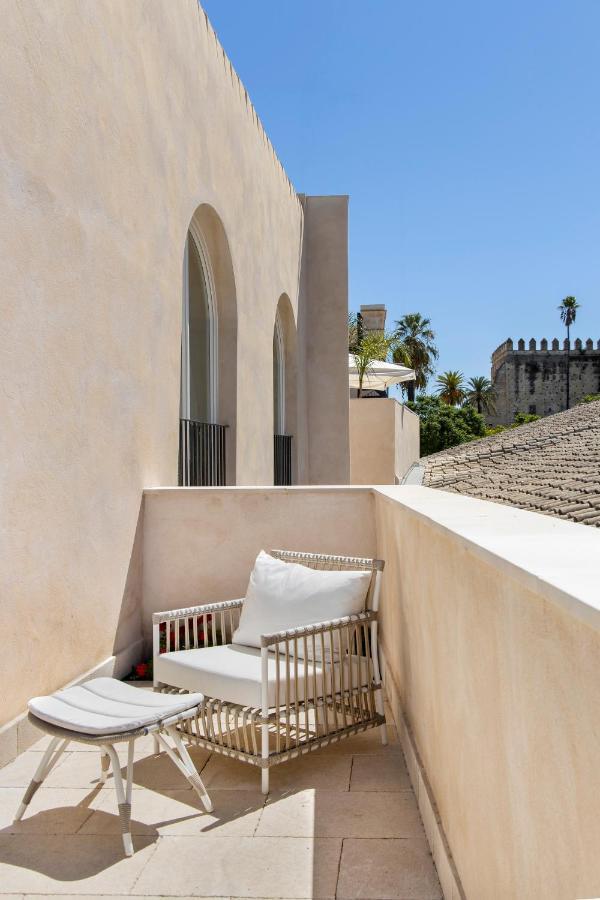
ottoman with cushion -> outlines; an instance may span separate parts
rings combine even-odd
[[[41,730],[51,735],[52,739],[28,788],[14,820],[20,820],[33,796],[71,742],[81,742],[98,746],[101,753],[101,780],[105,782],[108,769],[112,766],[126,856],[132,855],[133,849],[130,828],[134,745],[137,738],[151,733],[198,794],[206,810],[211,811],[212,805],[203,783],[183,742],[177,727],[196,715],[205,700],[200,692],[175,695],[158,694],[139,689],[110,677],[92,679],[80,686],[74,686],[47,696],[37,697],[29,701],[29,720]],[[128,751],[125,786],[121,773],[121,766],[114,744],[127,741]],[[173,746],[166,740],[167,735],[173,742]]]

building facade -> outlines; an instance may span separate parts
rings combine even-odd
[[[280,481],[316,484],[349,483],[347,335],[347,197],[310,197],[295,193],[249,98],[197,0],[162,2],[81,3],[77,0],[32,0],[6,6],[0,43],[2,141],[0,151],[0,283],[1,287],[0,378],[2,384],[0,569],[1,627],[12,635],[0,671],[23,671],[23,681],[40,693],[81,673],[90,663],[121,652],[134,634],[143,488],[185,484],[274,485],[277,451],[281,454]],[[22,708],[24,697],[8,696],[2,710],[2,722]],[[60,655],[52,652],[52,635],[60,633]]]
[[[486,417],[490,424],[510,424],[517,413],[533,414],[545,416],[567,409],[567,349],[569,361],[569,390],[571,406],[587,394],[600,393],[600,342],[575,340],[569,349],[566,339],[561,345],[556,337],[550,342],[544,338],[538,344],[534,338],[527,343],[521,338],[515,347],[512,340],[508,339],[495,350],[492,356],[491,379],[496,396],[496,413]]]

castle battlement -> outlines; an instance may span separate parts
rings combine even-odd
[[[579,337],[573,341],[542,338],[539,342],[534,338],[514,341],[510,337],[496,348],[491,358],[491,378],[497,398],[497,413],[491,417],[493,424],[509,424],[517,412],[548,415],[566,408],[567,358],[569,363],[570,404],[576,403],[584,394],[600,393],[600,340],[594,342],[590,337],[583,342]]]
[[[509,338],[498,346],[492,355],[492,378],[500,366],[505,360],[507,355],[513,353],[563,353],[567,350],[578,353],[592,353],[597,354],[600,350],[600,339],[594,346],[594,342],[590,337],[584,342],[578,338],[571,343],[566,339],[560,341],[556,338],[549,341],[545,338],[541,339],[538,347],[536,339],[532,338],[527,341],[521,338],[515,343]]]

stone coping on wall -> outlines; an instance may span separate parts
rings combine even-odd
[[[403,485],[373,487],[374,492],[386,500],[398,503],[462,543],[465,548],[488,561],[501,570],[596,629],[600,629],[600,531],[583,525],[508,506],[423,486]]]

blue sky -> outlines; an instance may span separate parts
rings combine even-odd
[[[350,194],[350,305],[385,302],[390,326],[404,312],[418,311],[430,317],[441,349],[438,370],[459,369],[469,376],[489,373],[491,351],[507,337],[564,337],[556,308],[562,297],[573,293],[582,304],[572,336],[600,338],[600,2],[594,0],[474,2],[404,2],[400,0],[205,0],[203,5],[243,82],[296,189],[311,194]]]

